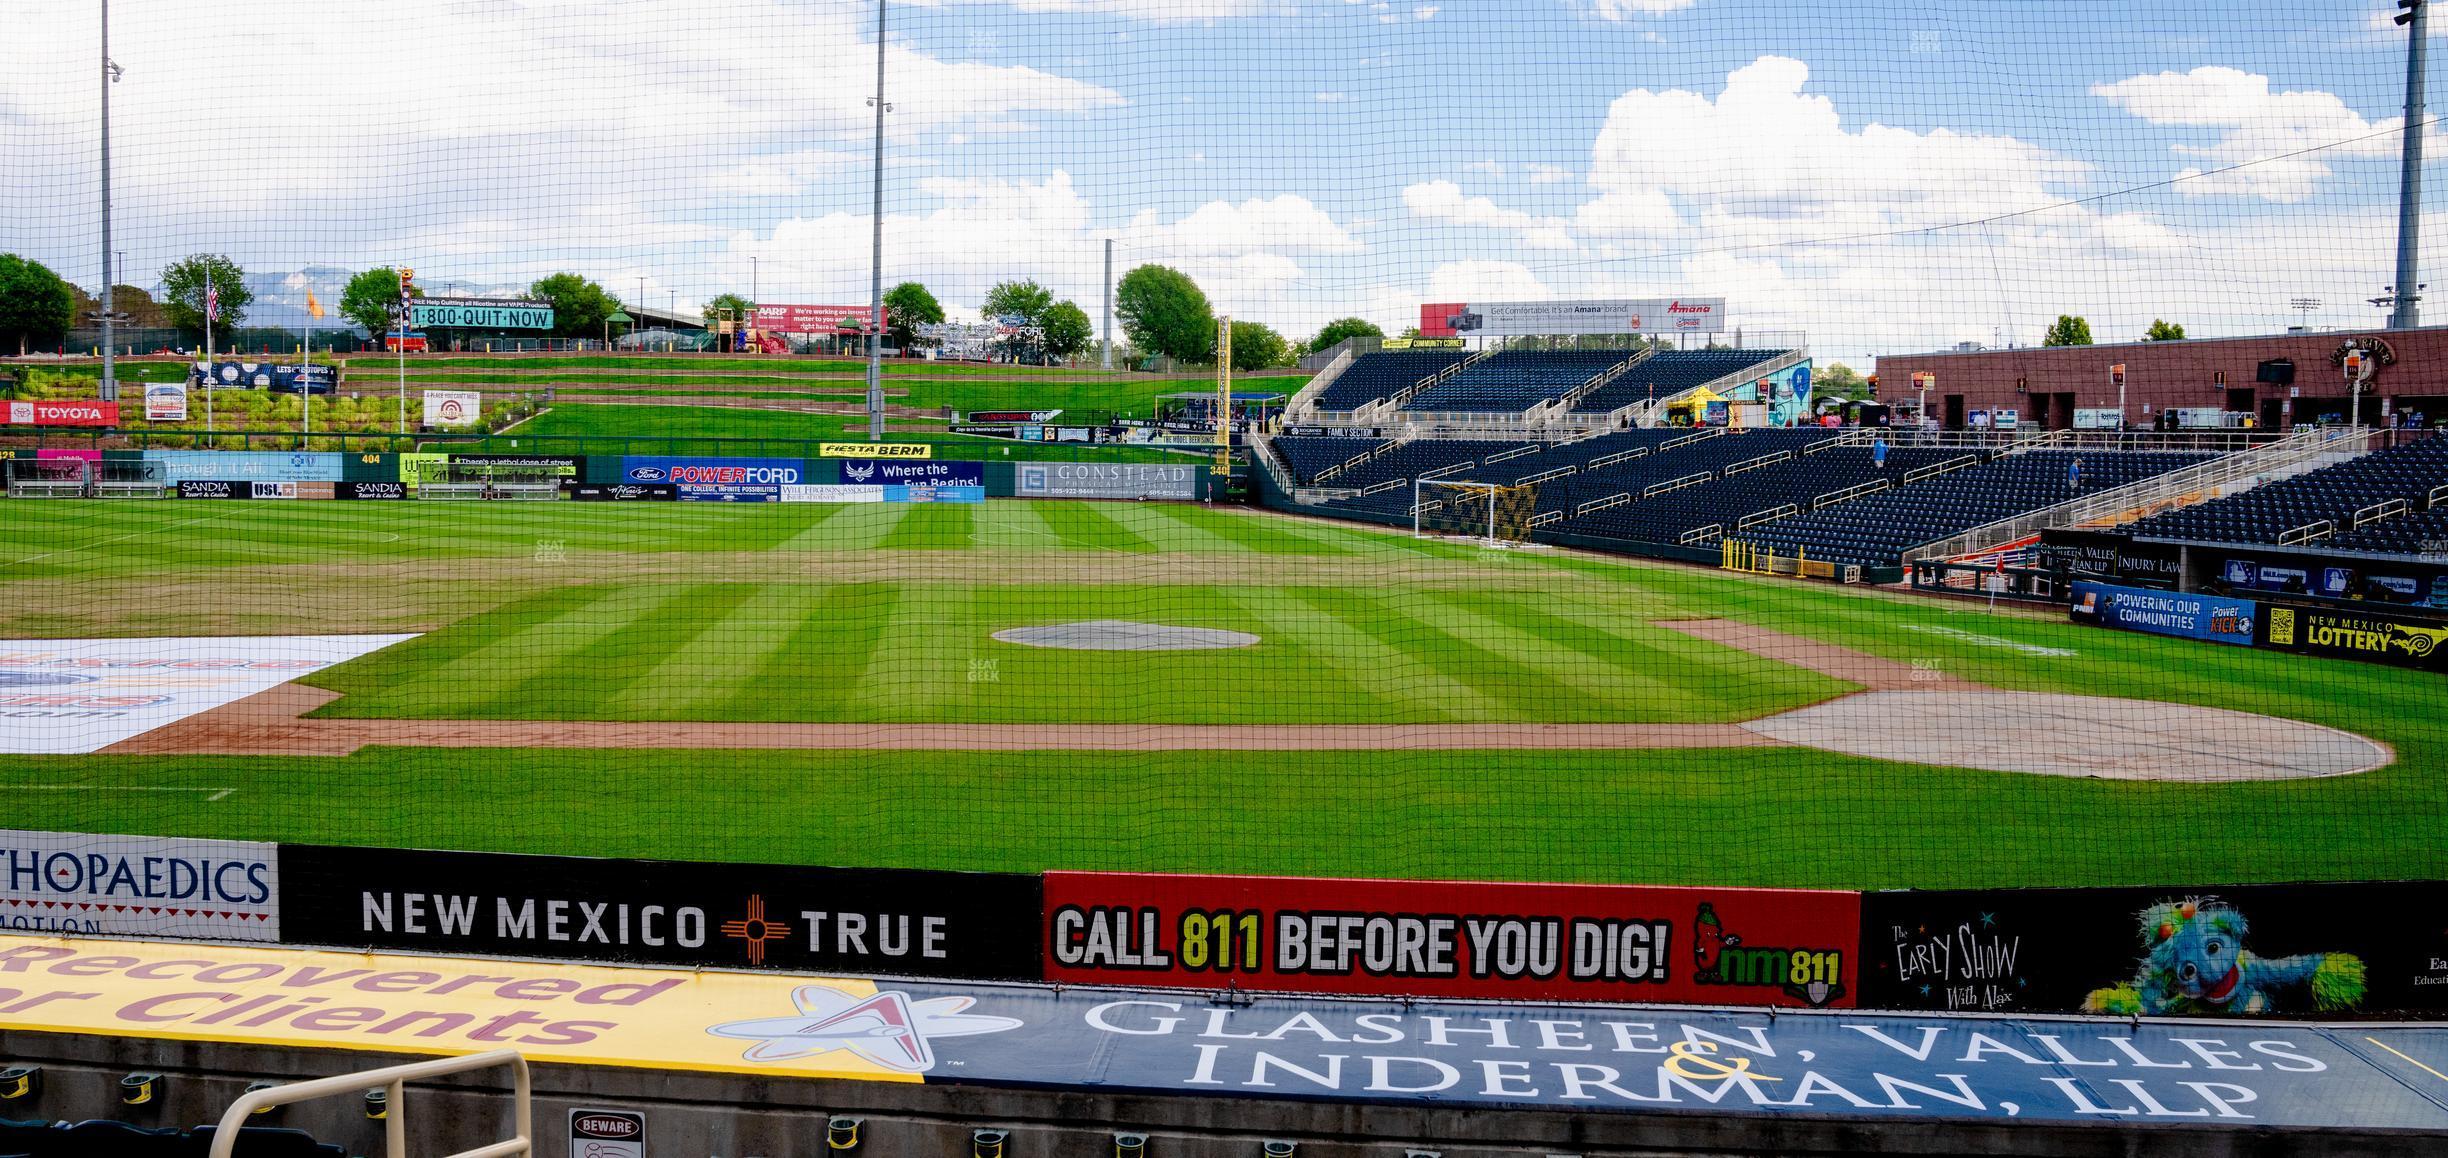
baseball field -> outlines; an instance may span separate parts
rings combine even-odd
[[[2438,676],[2072,626],[2063,617],[1550,550],[1498,550],[1257,511],[1189,505],[998,500],[981,505],[11,502],[0,506],[0,648],[57,640],[392,635],[413,637],[87,755],[0,755],[0,826],[492,850],[967,869],[1096,869],[1870,888],[2415,878],[2448,872]],[[1165,649],[1125,646],[1160,628]]]

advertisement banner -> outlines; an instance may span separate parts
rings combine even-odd
[[[2448,883],[2397,882],[2370,884],[2302,884],[2150,889],[2049,889],[1871,893],[1863,896],[1863,1006],[1959,1012],[2141,1015],[2156,1017],[2281,1017],[2343,1019],[2414,1014],[2433,1015],[2448,1007],[2448,927],[2406,914],[2440,912],[2448,903]]]
[[[670,484],[637,484],[621,483],[611,484],[581,483],[571,489],[572,499],[583,501],[673,501],[677,499],[677,488]]]
[[[933,458],[933,445],[928,443],[873,443],[855,442],[833,443],[820,443],[819,452],[821,458],[897,459],[902,460]]]
[[[411,497],[405,483],[382,481],[344,481],[335,485],[334,498],[348,500],[405,500]]]
[[[242,481],[182,479],[176,482],[176,497],[180,499],[215,500],[252,499],[252,484]]]
[[[146,450],[145,459],[163,463],[163,477],[170,481],[207,480],[282,482],[338,482],[344,480],[343,454],[324,452]]]
[[[623,482],[643,484],[672,484],[680,487],[683,497],[694,487],[774,487],[804,483],[804,461],[796,458],[731,458],[668,456],[628,456],[623,461]]]
[[[761,331],[816,336],[830,335],[847,330],[863,330],[872,307],[867,305],[829,305],[759,304],[753,312],[752,327]],[[889,323],[890,312],[888,308],[886,315]]]
[[[781,502],[781,486],[718,485],[688,485],[675,487],[677,501],[692,502]]]
[[[1046,978],[1061,982],[1433,997],[1839,1007],[1855,1005],[1853,947],[1859,932],[1858,894],[1834,891],[1636,887],[1055,872],[1046,875]]]
[[[422,392],[421,424],[430,428],[463,427],[479,423],[481,416],[481,391],[451,391],[427,389]]]
[[[251,498],[261,500],[282,500],[297,499],[299,483],[287,481],[272,482],[268,481],[255,481],[248,484],[251,490]]]
[[[523,468],[544,475],[561,478],[575,478],[583,471],[584,456],[544,455],[452,454],[449,459],[453,464]]]
[[[430,297],[416,300],[410,306],[410,326],[419,329],[434,327],[463,327],[489,329],[552,329],[555,323],[554,306],[549,302],[521,299]]]
[[[0,930],[90,935],[277,942],[279,935],[277,897],[278,859],[275,845],[243,841],[0,830]]]
[[[1014,494],[1021,497],[1191,500],[1197,498],[1197,480],[1204,467],[1180,464],[1020,463],[1015,468]]]
[[[2250,600],[2135,588],[2084,581],[2075,583],[2070,615],[2074,621],[2246,647],[2253,646],[2257,605]]]
[[[103,402],[13,401],[0,401],[0,416],[4,416],[6,425],[41,426],[112,427],[119,424],[119,408],[117,403]]]
[[[780,501],[804,503],[880,503],[886,500],[886,488],[882,486],[830,485],[808,485],[786,486],[780,488]]]
[[[2323,608],[2271,606],[2264,608],[2260,642],[2265,646],[2310,655],[2362,660],[2448,673],[2448,623],[2380,612],[2347,611]]]
[[[1001,410],[973,411],[966,414],[964,420],[970,423],[1003,424],[1026,423],[1042,423],[1051,421],[1064,412],[1059,409],[1030,411],[1024,410]]]
[[[1684,297],[1660,299],[1555,300],[1534,302],[1449,303],[1422,304],[1418,329],[1423,338],[1596,334],[1643,334],[1677,332],[1716,333],[1725,331],[1726,300],[1720,297]]]
[[[414,636],[350,636],[57,639],[0,642],[0,754],[81,754],[95,752],[196,714],[228,704]],[[261,789],[235,785],[163,789],[164,793],[202,797]]]
[[[263,389],[276,393],[297,393],[302,379],[308,385],[312,394],[322,395],[335,393],[339,377],[339,368],[329,364],[312,364],[304,367],[288,363],[225,360],[211,363],[195,362],[190,368],[191,380],[199,388],[209,385],[217,389]]]
[[[703,967],[814,970],[982,979],[1029,979],[1038,973],[1037,923],[1042,893],[1035,875],[700,863],[286,845],[283,849],[284,939],[294,944]]]
[[[851,459],[838,462],[838,481],[853,485],[984,486],[984,463],[971,461],[930,461],[908,462]]]
[[[884,501],[890,503],[904,502],[913,503],[939,502],[944,503],[983,503],[986,497],[984,486],[951,486],[895,485],[883,487]]]
[[[1314,1099],[1419,1107],[1539,1106],[1578,1111],[1763,1115],[1859,1121],[1957,1119],[2444,1131],[2448,1109],[2423,1093],[2448,1058],[2448,1031],[2433,1027],[2238,1026],[2111,1022],[2041,1022],[1940,1014],[1907,1017],[1454,1003],[1246,998],[1227,1004],[1153,994],[974,983],[879,982],[778,974],[621,968],[422,956],[0,936],[0,969],[29,994],[5,1024],[33,1032],[446,1055],[515,1047],[532,1062],[806,1078],[1068,1088],[1107,1097],[1120,1093]]]
[[[1385,338],[1380,345],[1380,349],[1386,351],[1423,350],[1457,350],[1465,348],[1465,340],[1458,338]]]
[[[2040,553],[2044,560],[2061,563],[2075,575],[2111,579],[2140,579],[2173,584],[2182,576],[2182,548],[2175,544],[2138,542],[2125,535],[2106,532],[2051,529],[2043,532]]]
[[[188,396],[186,383],[152,383],[145,386],[146,417],[148,421],[184,422],[188,416]]]

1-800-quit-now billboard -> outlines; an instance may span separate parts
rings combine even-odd
[[[1063,982],[1466,998],[1851,1007],[1857,985],[1853,949],[1859,935],[1859,894],[1835,891],[1515,884],[1055,872],[1046,875],[1046,978]]]

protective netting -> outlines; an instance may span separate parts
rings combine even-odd
[[[6,828],[895,868],[1123,870],[1807,887],[2177,886],[2438,876],[2448,865],[2438,658],[2448,467],[2424,429],[2448,414],[2435,334],[2379,328],[2395,262],[2407,36],[2378,4],[1789,4],[1673,1],[1021,0],[891,5],[883,67],[881,288],[894,295],[874,446],[862,324],[870,299],[878,6],[871,3],[364,4],[121,0],[108,36],[125,79],[105,86],[94,6],[0,14],[0,245],[5,455],[86,465],[10,471],[0,521],[0,804]],[[97,397],[104,250],[114,264],[115,401]],[[1430,529],[1484,537],[1493,494],[1504,552],[1413,536],[1414,503],[1440,500]],[[100,93],[110,95],[112,218],[103,243]],[[1234,323],[1228,398],[1210,365],[1219,316]],[[201,368],[206,273],[219,320]]]

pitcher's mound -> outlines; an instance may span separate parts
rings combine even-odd
[[[2253,781],[2336,776],[2369,770],[2392,762],[2391,750],[2371,740],[2332,728],[2242,712],[2136,700],[1992,691],[1888,691],[1868,692],[1742,724],[1743,728],[1790,744],[1895,761],[2052,775],[2185,782]]]
[[[993,638],[1004,642],[1039,647],[1087,650],[1187,650],[1240,648],[1260,643],[1258,635],[1226,630],[1172,626],[1112,620],[1101,620],[1064,624],[1006,629],[993,633]]]

